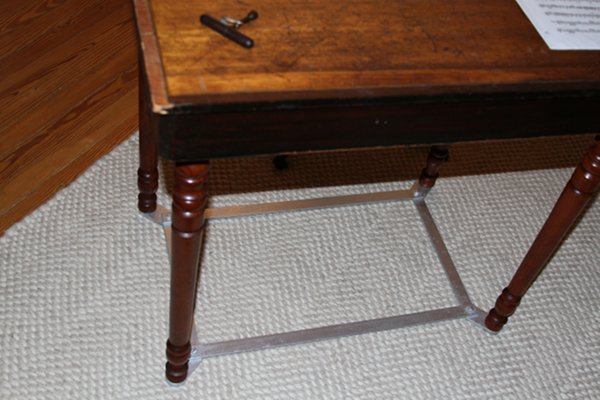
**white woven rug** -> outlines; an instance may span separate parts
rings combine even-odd
[[[170,388],[163,379],[169,277],[164,238],[160,228],[136,214],[137,139],[133,137],[95,165],[69,187],[0,238],[0,399],[450,399],[600,399],[600,279],[598,256],[600,237],[600,201],[595,202],[524,300],[517,313],[499,336],[488,336],[474,324],[461,320],[303,345],[205,360],[182,387]],[[248,336],[398,314],[454,305],[452,294],[411,206],[391,203],[210,222],[207,234],[197,316],[200,338],[206,341]],[[487,311],[508,281],[584,150],[592,143],[591,135],[575,137],[455,145],[448,165],[427,201],[474,303]],[[289,171],[275,172],[268,157],[216,161],[212,171],[213,205],[358,192],[408,187],[422,167],[428,148],[403,148],[293,156]],[[167,192],[161,188],[161,203],[169,205]],[[163,172],[173,168],[164,163]]]

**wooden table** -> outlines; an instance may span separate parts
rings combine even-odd
[[[170,329],[167,345],[167,380],[181,383],[187,376],[200,245],[205,219],[220,211],[205,210],[208,163],[212,158],[297,151],[408,144],[435,144],[412,195],[420,200],[434,183],[440,166],[447,158],[446,144],[461,141],[593,132],[600,126],[600,52],[550,51],[515,2],[508,0],[471,1],[409,0],[395,2],[379,0],[317,1],[256,0],[252,2],[191,0],[134,0],[140,46],[140,129],[139,210],[144,213],[156,213],[157,155],[176,161],[172,219],[172,257]],[[504,290],[484,322],[489,330],[499,331],[600,184],[600,141],[585,155],[508,287]],[[241,19],[250,11],[248,4],[259,13],[259,18],[237,29],[254,40],[254,47],[248,50],[199,23],[200,14]],[[331,331],[311,332],[326,337]]]

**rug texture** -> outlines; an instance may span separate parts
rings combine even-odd
[[[0,399],[589,399],[600,399],[600,201],[594,202],[522,302],[516,314],[499,336],[491,336],[466,319],[204,360],[182,387],[173,388],[164,383],[164,346],[167,334],[169,267],[162,229],[136,213],[137,137],[133,137],[89,169],[84,175],[0,238]],[[200,341],[219,341],[396,315],[456,305],[454,296],[411,203],[385,203],[210,221],[206,233],[196,315]],[[427,202],[474,304],[488,311],[514,271],[593,136],[579,136],[462,144],[453,146],[450,159]],[[288,170],[276,171],[269,156],[213,161],[211,173],[211,205],[216,206],[408,188],[423,166],[428,149],[423,146],[291,155]],[[173,165],[162,162],[159,201],[168,207]]]

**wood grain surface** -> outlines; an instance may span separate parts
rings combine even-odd
[[[108,152],[137,128],[137,55],[132,9],[128,0],[6,0],[0,6],[0,126],[0,233],[70,182],[98,158]]]
[[[150,2],[170,99],[175,103],[226,103],[250,101],[276,101],[301,99],[396,96],[461,92],[542,91],[550,84],[555,91],[558,85],[568,89],[600,86],[600,52],[550,51],[515,1],[491,0],[481,2],[469,0],[409,0],[396,2],[380,0],[351,0],[342,2],[329,0],[286,1],[282,0],[257,0],[251,3],[234,0],[215,1],[201,0],[137,0],[137,4]],[[242,18],[252,9],[258,11],[260,18],[239,29],[256,43],[251,50],[245,49],[200,24],[197,17],[205,13],[217,18],[224,16]]]

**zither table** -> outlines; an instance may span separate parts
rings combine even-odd
[[[181,0],[134,0],[140,51],[140,127],[139,210],[166,228],[171,252],[171,294],[166,376],[173,384],[186,380],[190,363],[208,357],[457,318],[468,318],[493,331],[500,330],[600,185],[600,140],[585,154],[513,278],[488,314],[472,304],[424,201],[448,155],[447,145],[453,142],[596,132],[600,126],[600,52],[586,51],[550,51],[515,2],[508,0],[404,0],[294,1],[272,0],[233,1]],[[299,212],[306,209],[387,201],[409,201],[415,204],[460,306],[406,315],[216,343],[193,344],[193,315],[203,229],[207,220],[275,212]],[[224,208],[207,208],[207,175],[211,158],[404,144],[428,144],[433,146],[421,175],[411,190]],[[172,213],[157,205],[155,192],[158,184],[157,160],[159,156],[176,161]]]

